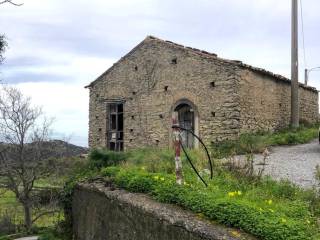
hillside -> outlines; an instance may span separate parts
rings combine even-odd
[[[43,143],[47,149],[54,149],[55,154],[54,152],[55,157],[68,157],[79,156],[83,154],[87,154],[88,152],[88,148],[79,146],[60,140],[52,140]]]
[[[43,144],[43,145],[42,149],[44,156],[49,157],[58,158],[62,158],[79,156],[83,154],[87,154],[89,150],[85,147],[77,146],[61,140],[52,140],[41,143]],[[15,145],[9,144],[9,145],[5,143],[1,142],[0,143],[0,147],[4,148],[9,146],[13,147]],[[25,145],[27,150],[29,145],[32,149],[35,145],[35,143],[30,143]]]

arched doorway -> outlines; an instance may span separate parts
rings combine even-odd
[[[197,117],[198,119],[197,113],[194,106],[190,101],[186,100],[181,100],[176,103],[174,108],[173,110],[178,113],[178,117],[179,125],[180,126],[189,130],[197,134],[198,129],[197,122]],[[183,130],[181,136],[182,140],[182,144],[186,147],[189,148],[193,148],[197,146],[197,142],[196,142],[194,137],[191,133],[184,131]]]

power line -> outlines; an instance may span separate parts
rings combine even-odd
[[[301,24],[302,36],[303,44],[303,48],[304,64],[306,70],[307,67],[306,55],[305,44],[305,40],[304,27],[303,12],[302,0],[300,0],[300,10]]]

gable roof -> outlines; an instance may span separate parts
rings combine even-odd
[[[126,58],[130,56],[133,53],[142,45],[147,41],[151,40],[158,41],[158,42],[168,44],[168,46],[173,46],[177,48],[183,49],[199,55],[204,58],[210,58],[218,60],[223,62],[232,64],[261,74],[269,76],[275,79],[276,80],[291,83],[291,80],[279,74],[276,74],[270,71],[266,70],[265,69],[246,64],[241,61],[237,60],[231,60],[218,57],[217,54],[208,52],[206,51],[195,48],[190,47],[175,43],[171,41],[159,39],[159,38],[152,36],[147,36],[146,38],[130,51],[125,55],[122,57],[108,69],[95,80],[85,87],[86,88],[90,88],[106,74],[110,72],[114,67],[120,63]],[[315,88],[310,86],[306,86],[305,84],[299,83],[299,86],[312,91],[317,92],[319,91]]]

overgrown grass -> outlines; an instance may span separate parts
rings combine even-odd
[[[174,152],[169,149],[160,149],[144,148],[121,153],[110,152],[106,150],[95,150],[95,157],[91,158],[87,167],[71,178],[65,188],[65,206],[67,210],[71,208],[71,197],[74,186],[80,181],[86,181],[101,176],[113,181],[119,187],[130,191],[150,194],[159,201],[176,204],[193,211],[206,218],[223,224],[241,229],[262,239],[272,240],[291,239],[320,239],[319,227],[317,222],[320,216],[320,199],[316,190],[304,190],[287,181],[278,182],[266,177],[256,180],[227,170],[222,166],[216,164],[214,177],[211,181],[205,171],[200,171],[208,167],[204,153],[194,150],[189,152],[194,163],[206,180],[209,186],[205,187],[194,174],[183,156],[183,170],[185,182],[182,186],[176,186],[174,172]],[[251,139],[246,141],[246,146],[253,145],[255,141]]]
[[[309,191],[305,191],[287,182],[282,182],[278,183],[267,178],[263,180],[258,184],[253,184],[244,179],[240,179],[236,177],[231,173],[224,171],[219,171],[212,180],[206,179],[209,184],[207,189],[190,173],[185,173],[185,182],[183,186],[176,185],[174,175],[166,173],[151,173],[142,168],[108,167],[101,170],[101,174],[111,178],[117,186],[133,192],[140,192],[150,194],[158,200],[162,202],[177,204],[193,211],[201,214],[210,220],[214,220],[229,226],[237,227],[262,239],[278,240],[285,239],[319,239],[320,235],[316,226],[316,216],[312,212],[310,202],[314,192]]]
[[[270,133],[272,132],[267,132],[252,134],[242,134],[238,140],[227,140],[212,144],[212,152],[213,156],[217,158],[222,158],[234,154],[257,153],[261,153],[265,148],[269,146],[282,145],[288,145],[301,144],[309,142],[314,139],[317,138],[318,134],[319,125],[313,125],[308,127],[302,126],[296,129],[290,128],[282,130],[278,132]]]

